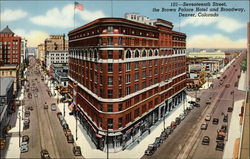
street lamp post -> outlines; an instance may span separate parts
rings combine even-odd
[[[107,134],[106,138],[107,142],[106,140],[107,148],[107,159],[109,159],[109,150],[108,143],[109,145],[108,140],[108,121],[107,124]]]
[[[21,131],[21,119],[20,112],[18,113],[19,125],[19,146],[20,148],[20,143],[21,133],[20,129]]]
[[[75,112],[76,124],[76,142],[78,140],[77,131],[77,114],[78,110],[77,112],[75,108]],[[75,107],[76,107],[76,106],[75,105]]]

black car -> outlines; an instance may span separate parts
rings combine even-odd
[[[217,118],[213,118],[213,119],[212,123],[216,125],[218,125],[219,121],[219,119]]]
[[[41,152],[41,159],[50,159],[50,156],[47,150],[45,149],[44,148]]]
[[[22,142],[26,142],[29,143],[29,136],[28,135],[24,135],[23,137],[22,135]]]
[[[157,146],[156,148],[154,144],[150,144],[150,146],[149,144],[147,150],[145,150],[145,155],[152,155],[157,148]]]
[[[224,142],[217,142],[216,149],[217,150],[223,151],[224,149]]]
[[[80,146],[74,146],[73,148],[73,152],[75,156],[81,156],[82,155]]]
[[[198,103],[193,104],[194,107],[200,107],[200,104]]]
[[[176,117],[175,121],[177,125],[179,125],[181,121],[182,120],[178,117]]]
[[[217,141],[224,141],[225,136],[221,135],[218,134],[216,138]]]
[[[227,113],[228,112],[232,112],[233,110],[233,108],[232,107],[228,107]]]
[[[152,144],[155,145],[157,148],[160,147],[160,145],[162,142],[162,141],[158,136],[155,140],[156,141]]]
[[[228,122],[228,115],[224,115],[223,122]]]
[[[210,138],[208,136],[204,136],[202,140],[202,145],[209,145],[210,141]]]
[[[28,111],[25,111],[25,117],[29,117],[30,115],[30,111],[26,110]]]
[[[188,101],[188,103],[193,105],[197,103],[194,101]]]
[[[73,135],[68,135],[67,138],[67,142],[70,143],[74,143],[74,140]]]
[[[227,130],[228,126],[227,125],[223,125],[222,124],[221,129],[224,133],[227,133]]]
[[[206,130],[208,126],[208,124],[207,123],[203,123],[200,128],[202,129],[200,130]]]
[[[166,131],[162,131],[164,132],[161,132],[161,136],[160,137],[164,140],[168,137],[168,133],[167,135]]]

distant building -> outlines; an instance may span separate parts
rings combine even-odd
[[[19,65],[21,60],[21,37],[15,36],[14,37],[14,33],[10,30],[8,26],[5,27],[0,33],[0,66],[6,64],[14,64]]]
[[[38,51],[36,47],[29,47],[27,48],[28,52],[27,50],[28,54],[28,56],[34,56],[35,59],[37,59],[38,55]]]
[[[125,16],[126,19],[137,22],[150,25],[154,26],[155,25],[157,20],[153,20],[149,19],[149,17],[139,15],[138,13],[126,13]]]
[[[39,44],[38,47],[38,58],[40,62],[40,64],[45,64],[45,46],[42,42],[42,44]]]
[[[10,119],[11,114],[15,108],[13,106],[14,100],[13,102],[14,96],[13,92],[14,82],[14,78],[8,77],[0,77],[0,124],[0,137],[5,137],[6,131],[6,127]]]
[[[62,86],[68,86],[68,64],[64,63],[65,64],[52,64],[52,76],[56,82],[58,84]]]
[[[52,64],[60,64],[64,63],[64,64],[68,63],[68,51],[62,51],[64,50],[60,51],[59,50],[57,51],[46,51],[45,58],[46,56],[45,62],[47,63],[45,64],[47,69],[49,70]]]
[[[159,122],[176,107],[180,106],[186,96],[185,92],[186,84],[186,58],[185,54],[186,44],[186,36],[184,33],[173,31],[173,23],[162,19],[157,19],[153,25],[149,25],[132,20],[121,18],[101,18],[75,29],[69,32],[69,92],[81,123],[95,145],[101,150],[106,151],[108,142],[110,152],[121,151],[139,139],[144,134],[145,136],[152,126]],[[107,132],[109,137],[107,142]]]
[[[25,59],[27,59],[28,55],[27,44],[27,40],[23,38],[22,37],[21,44],[21,63],[24,63]]]
[[[214,52],[208,52],[204,50],[203,51],[197,52],[191,52],[187,53],[187,57],[190,58],[203,58],[218,59],[225,59],[226,55],[224,54],[226,53],[219,50]]]
[[[65,38],[65,35],[50,35],[50,37],[45,40],[44,45],[44,54],[45,52],[44,60],[45,60],[43,64],[46,69],[49,69],[53,63],[68,63],[68,42]],[[38,47],[42,48],[40,50],[41,55],[43,52],[42,47],[43,47],[42,45]],[[42,56],[41,60],[43,58]]]

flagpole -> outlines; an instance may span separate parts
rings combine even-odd
[[[75,7],[76,1],[74,1],[74,30],[75,28]]]

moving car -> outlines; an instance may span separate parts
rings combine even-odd
[[[224,115],[223,122],[228,122],[228,114],[226,115]]]
[[[21,153],[28,152],[28,143],[26,142],[21,142],[20,147],[20,149]]]
[[[145,151],[145,155],[152,155],[157,148],[152,144],[148,145],[147,151],[146,149]]]
[[[48,109],[48,105],[46,104],[44,104],[44,109]]]
[[[202,140],[202,145],[209,145],[210,141],[210,138],[208,136],[204,136]]]
[[[206,130],[208,125],[207,123],[203,123],[201,126],[201,130]]]
[[[217,118],[213,118],[213,122],[212,123],[216,125],[218,125],[219,121],[219,119]]]
[[[57,110],[56,105],[57,104],[53,103],[51,105],[51,109],[52,111],[56,111]]]
[[[217,150],[223,151],[224,149],[224,142],[217,142],[216,149]]]
[[[28,111],[25,111],[25,117],[29,117],[30,115],[30,111],[26,110]]]
[[[23,137],[22,135],[22,142],[26,142],[29,143],[29,136],[28,135],[24,135]]]
[[[221,131],[224,131],[222,132],[227,133],[227,130],[228,126],[226,125],[222,125],[221,127]]]
[[[232,112],[233,110],[233,108],[232,107],[228,107],[227,113],[228,112]]]
[[[50,159],[50,156],[47,150],[45,149],[44,148],[41,152],[41,159]]]
[[[74,146],[73,148],[73,152],[75,156],[81,156],[82,155],[80,146]]]

